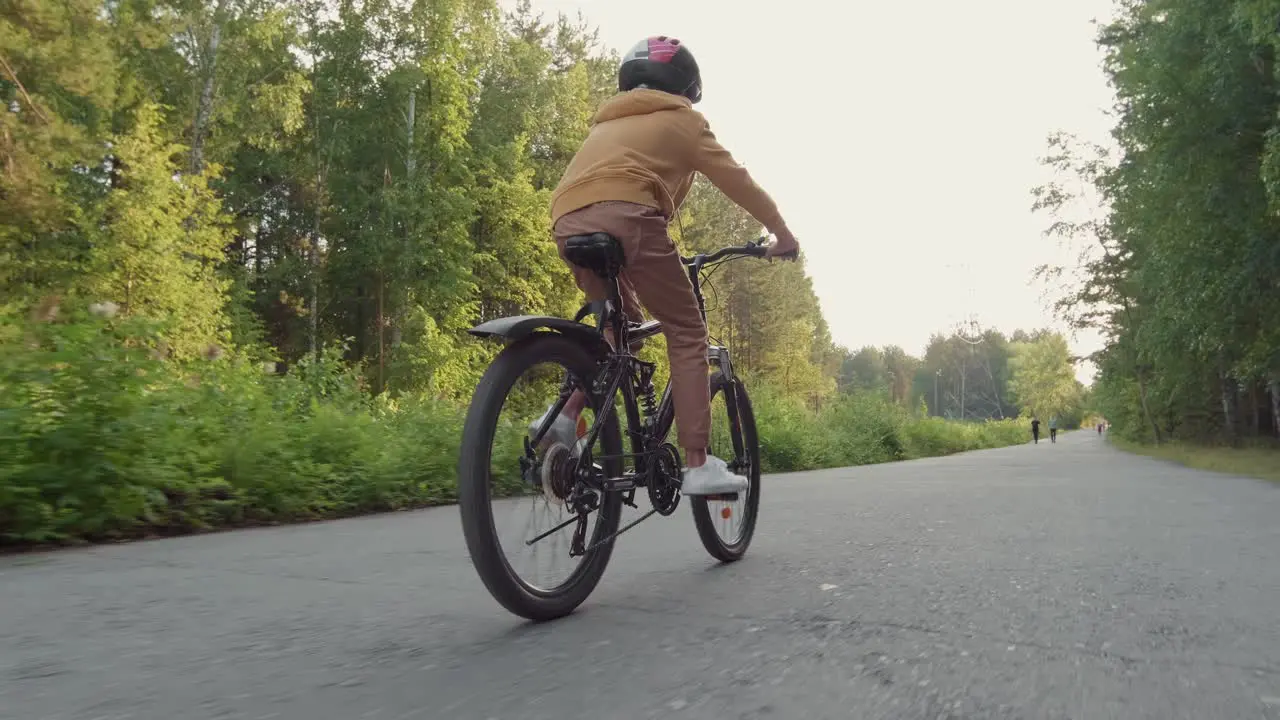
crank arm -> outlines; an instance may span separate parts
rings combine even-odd
[[[623,476],[615,478],[607,478],[602,480],[600,489],[605,492],[619,492],[633,489],[645,486],[644,478],[634,473],[628,473]]]

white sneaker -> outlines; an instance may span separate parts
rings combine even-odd
[[[553,444],[559,443],[568,448],[573,448],[578,439],[577,430],[577,425],[574,420],[563,414],[558,414],[542,439],[540,447],[549,447]],[[532,422],[529,428],[529,437],[532,439],[553,408],[549,408],[546,412],[536,420]]]
[[[682,494],[690,496],[715,495],[745,492],[749,486],[749,479],[731,472],[724,461],[709,454],[706,461],[702,466],[694,468],[685,468],[682,472],[682,481],[681,490]]]

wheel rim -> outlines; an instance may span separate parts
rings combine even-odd
[[[731,500],[711,496],[705,499],[706,508],[710,523],[722,544],[729,548],[739,545],[748,535],[752,526],[752,519],[748,514],[751,508],[751,496],[758,491],[758,470],[755,466],[744,432],[742,441],[743,449],[742,453],[735,453],[731,430],[728,407],[725,401],[725,392],[718,387],[713,393],[711,403],[712,423],[709,452],[729,464],[730,470],[747,478],[749,482],[748,490]]]
[[[552,473],[561,479],[544,489],[542,465],[550,454],[553,461],[564,462],[570,451],[559,443],[535,449],[535,464],[532,472],[525,472],[520,463],[529,428],[558,398],[560,387],[568,369],[558,362],[544,361],[525,369],[508,387],[493,433],[487,486],[494,537],[509,575],[533,595],[554,596],[576,583],[588,570],[591,553],[570,558],[570,548],[576,522],[546,534],[577,515],[565,501],[565,491],[572,483],[561,473]],[[600,510],[588,514],[585,544],[588,548],[599,533]],[[590,405],[582,412],[588,428],[595,416]],[[595,455],[601,454],[601,444],[598,439],[591,448]],[[543,535],[547,536],[529,546],[528,541]]]

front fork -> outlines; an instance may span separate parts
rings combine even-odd
[[[730,425],[730,433],[734,456],[732,460],[727,463],[734,472],[749,470],[749,463],[744,444],[740,416],[738,410],[738,389],[740,385],[735,375],[728,349],[720,346],[710,346],[709,351],[709,363],[718,369]]]

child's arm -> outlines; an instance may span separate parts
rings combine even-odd
[[[748,212],[777,238],[770,252],[770,256],[782,256],[794,254],[798,249],[798,243],[787,226],[775,202],[754,180],[745,167],[741,166],[718,141],[704,119],[701,131],[696,141],[694,168],[705,176],[730,199]]]

